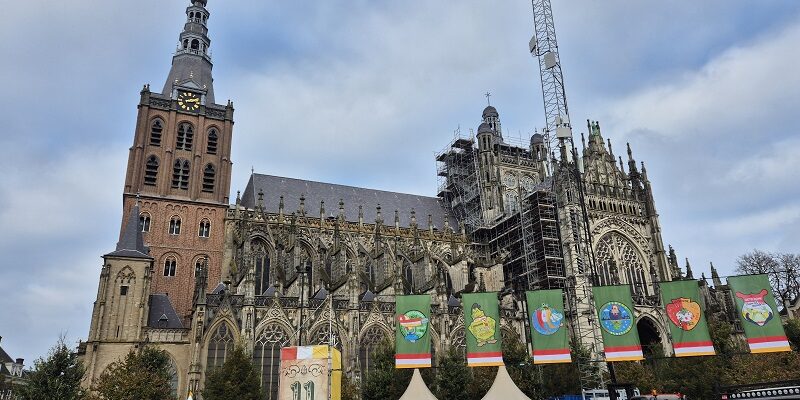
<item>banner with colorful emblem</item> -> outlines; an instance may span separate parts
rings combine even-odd
[[[606,360],[610,362],[617,361],[634,361],[644,359],[633,313],[633,304],[629,285],[617,285],[615,286],[598,286],[592,288],[597,313],[602,335]]]
[[[535,364],[567,363],[571,362],[571,357],[567,329],[565,325],[565,319],[563,299],[561,288],[551,290],[539,290],[526,292],[526,296],[532,343],[532,356]]]
[[[701,307],[698,281],[694,280],[660,282],[661,298],[665,307],[665,311],[669,321],[670,332],[672,337],[674,352],[676,357],[715,355],[715,351],[710,335],[705,315]]]
[[[462,295],[462,302],[464,311],[466,348],[467,354],[467,363],[469,367],[488,366],[503,366],[499,311],[499,304],[496,293],[470,293]]]
[[[766,274],[728,277],[728,284],[736,304],[736,309],[744,329],[748,344],[751,352],[756,353],[791,351],[790,345],[783,329],[780,316],[778,315],[776,302]]]
[[[426,368],[431,367],[431,346],[429,328],[430,324],[431,296],[427,295],[420,295],[396,296],[396,314],[395,318],[397,323],[396,336],[396,368]]]
[[[305,346],[285,347],[281,349],[281,356],[279,386],[278,399],[283,400],[310,399],[320,399],[341,400],[341,354],[336,348],[326,345],[317,345],[315,346]]]

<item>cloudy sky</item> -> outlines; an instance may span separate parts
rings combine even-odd
[[[526,49],[533,28],[530,1],[431,1],[319,0],[315,1],[209,0],[217,102],[233,99],[236,107],[233,192],[244,187],[251,167],[258,172],[428,195],[436,194],[434,153],[445,147],[458,127],[465,134],[478,125],[488,90],[500,114],[506,136],[525,136],[544,125],[537,65]],[[800,252],[800,156],[800,136],[795,118],[800,108],[800,2],[792,0],[673,2],[558,0],[553,4],[572,121],[598,120],[619,154],[629,140],[637,160],[645,161],[654,187],[665,242],[674,246],[681,258],[689,257],[697,274],[713,261],[725,275],[733,270],[736,256],[751,249]],[[3,347],[13,356],[31,360],[44,354],[63,331],[71,342],[86,337],[101,264],[100,256],[113,248],[117,240],[127,148],[131,145],[139,91],[144,83],[163,86],[188,2],[176,0],[101,1],[0,0],[0,55],[0,118],[2,122],[0,174],[0,333]]]

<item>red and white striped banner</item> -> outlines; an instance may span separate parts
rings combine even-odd
[[[532,354],[534,362],[534,364],[570,363],[571,361],[571,354],[569,349],[543,349],[541,350],[533,350]]]
[[[468,366],[472,367],[483,366],[500,366],[504,365],[502,356],[502,352],[483,352],[477,353],[467,353],[467,362]]]
[[[783,336],[768,336],[770,337],[748,338],[747,340],[751,353],[779,352],[786,351],[792,351],[789,343],[787,337]]]
[[[640,345],[634,345],[632,346],[627,346],[605,347],[604,353],[605,351],[606,360],[610,362],[621,361],[636,361],[644,359],[643,353]]]
[[[697,342],[690,342],[674,343],[673,346],[676,357],[703,356],[704,355],[716,355],[712,341],[699,341]]]
[[[423,353],[421,354],[395,354],[396,366],[399,368],[426,368],[432,366],[431,353]]]

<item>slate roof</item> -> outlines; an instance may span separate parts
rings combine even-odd
[[[150,297],[150,306],[148,318],[148,327],[166,329],[179,329],[183,328],[180,318],[171,303],[169,297],[165,294],[152,294]]]
[[[149,249],[144,245],[142,233],[139,224],[139,207],[137,203],[132,209],[122,233],[119,241],[114,252],[106,254],[106,256],[114,256],[132,258],[140,258],[153,259],[149,254]]]
[[[264,191],[264,211],[271,213],[279,213],[280,196],[284,196],[284,213],[288,215],[298,210],[301,196],[305,196],[305,210],[307,216],[319,216],[320,201],[325,201],[325,209],[328,216],[338,216],[340,198],[344,203],[345,219],[350,222],[358,222],[359,206],[363,206],[364,224],[371,224],[375,222],[377,215],[376,207],[380,204],[384,225],[394,226],[394,211],[399,211],[400,227],[410,227],[410,213],[413,208],[416,213],[417,224],[422,229],[426,229],[428,214],[432,216],[434,227],[441,229],[448,216],[451,228],[456,229],[457,223],[455,219],[446,215],[447,211],[438,198],[341,185],[261,174],[252,174],[241,198],[241,205],[252,210],[257,205],[259,189]]]
[[[5,351],[1,346],[0,348],[0,365],[4,364],[5,363],[13,363],[14,361]]]

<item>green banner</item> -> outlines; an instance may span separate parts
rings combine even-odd
[[[396,336],[396,368],[422,368],[431,367],[431,359],[430,324],[431,296],[425,295],[396,296],[396,314],[395,318],[397,323]]]
[[[535,364],[566,363],[571,362],[571,358],[565,316],[562,292],[561,288],[551,290],[526,291],[526,296],[532,343],[532,356]]]
[[[776,302],[766,274],[730,277],[727,282],[736,305],[736,310],[746,335],[751,353],[758,353],[792,351],[784,331]]]
[[[465,325],[465,337],[467,345],[467,362],[469,367],[480,366],[503,366],[499,310],[499,303],[496,293],[470,293],[462,295]]]
[[[714,355],[715,351],[709,332],[704,310],[702,310],[698,281],[694,280],[684,280],[659,283],[661,298],[668,318],[675,356],[680,357]]]
[[[598,286],[592,288],[598,319],[601,329],[605,355],[607,361],[632,361],[644,359],[642,352],[635,321],[633,304],[629,285],[618,285],[616,286]]]

